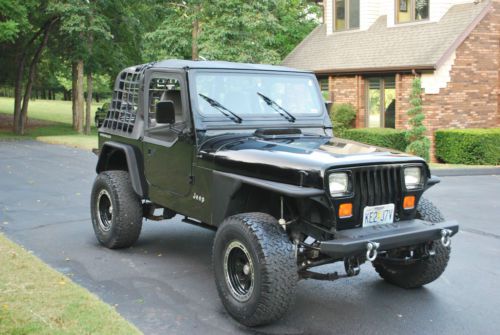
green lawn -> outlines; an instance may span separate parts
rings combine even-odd
[[[125,320],[110,306],[106,304],[85,289],[75,284],[67,277],[49,267],[27,251],[9,240],[0,233],[0,334],[34,334],[38,335],[53,334],[141,334],[139,330]]]
[[[61,144],[86,149],[91,149],[97,147],[97,131],[94,125],[94,114],[97,108],[103,105],[100,103],[94,103],[92,110],[92,133],[88,136],[79,134],[71,128],[72,117],[71,106],[71,101],[60,101],[40,100],[30,101],[28,113],[28,117],[32,125],[27,128],[26,135],[22,136],[14,135],[11,130],[12,125],[11,121],[14,101],[10,98],[0,98],[0,119],[5,124],[0,124],[0,140],[11,140],[34,139],[45,142],[55,144]],[[37,120],[45,121],[41,124]],[[11,122],[7,124],[6,120]]]

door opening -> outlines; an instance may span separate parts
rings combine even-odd
[[[369,128],[395,128],[395,108],[396,102],[395,77],[375,77],[367,79],[367,102],[368,110],[366,122],[366,126]]]

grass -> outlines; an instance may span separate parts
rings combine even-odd
[[[97,108],[103,105],[100,103],[94,103],[92,107],[92,113],[91,118],[92,122],[91,135],[83,135],[73,130],[71,125],[72,121],[71,101],[66,101],[37,100],[30,101],[28,113],[28,117],[32,125],[27,128],[25,135],[21,136],[13,134],[11,130],[11,125],[0,124],[0,140],[16,140],[31,139],[54,144],[59,144],[86,149],[91,149],[97,147],[97,130],[94,125],[94,114]],[[11,98],[0,98],[0,120],[5,120],[12,117],[14,100]]]
[[[124,334],[141,334],[139,330],[125,320],[111,307],[83,288],[75,284],[67,277],[50,268],[37,258],[0,234],[0,334]]]

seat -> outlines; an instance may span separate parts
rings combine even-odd
[[[177,90],[166,90],[162,95],[160,101],[172,101],[174,104],[175,117],[176,123],[183,122],[184,120],[184,116],[182,110],[181,91]]]

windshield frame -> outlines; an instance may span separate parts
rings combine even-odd
[[[235,69],[192,69],[188,70],[189,93],[192,115],[196,129],[218,129],[229,126],[233,128],[245,128],[249,129],[253,128],[272,127],[289,127],[294,124],[294,127],[309,127],[313,126],[320,127],[328,127],[329,125],[325,123],[325,115],[328,116],[324,102],[323,95],[322,97],[317,79],[313,73],[305,72],[257,70]],[[278,113],[271,112],[260,117],[248,117],[249,114],[239,114],[236,110],[232,111],[242,117],[244,122],[237,124],[222,115],[212,115],[208,116],[201,113],[198,107],[198,99],[196,87],[196,75],[199,73],[223,73],[254,74],[292,76],[304,77],[313,80],[313,90],[317,96],[320,110],[318,113],[302,113],[294,114],[297,121],[293,124],[286,120]],[[256,93],[255,99],[260,99]]]

